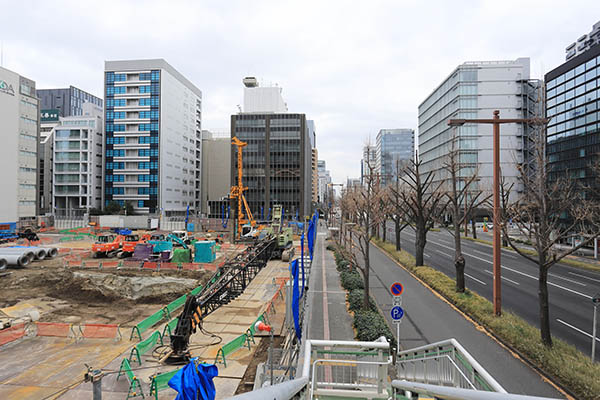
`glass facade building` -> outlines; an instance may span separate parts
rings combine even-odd
[[[600,147],[600,45],[596,45],[585,52],[571,59],[545,75],[546,105],[546,115],[550,120],[547,127],[547,157],[550,169],[549,176],[550,181],[566,175],[591,188],[590,193],[597,193],[598,185],[596,181],[596,175],[591,165],[597,158]]]
[[[282,205],[286,217],[310,215],[311,211],[312,178],[311,143],[306,125],[306,115],[289,113],[282,114],[272,113],[265,114],[241,113],[231,117],[231,135],[249,144],[243,148],[243,184],[249,188],[244,193],[251,211],[256,219],[267,219],[274,204]],[[237,149],[232,145],[231,161],[231,185],[237,184]]]
[[[91,103],[96,106],[102,108],[104,100],[73,86],[68,87],[70,88],[52,89],[40,89],[36,91],[37,95],[40,100],[40,109],[55,109],[59,111],[59,116],[63,117],[72,116],[79,116],[83,115],[83,103]]]
[[[377,135],[376,142],[376,169],[381,178],[383,185],[385,185],[392,181],[396,173],[396,165],[398,162],[401,169],[408,160],[414,159],[414,130],[410,129],[381,129]]]

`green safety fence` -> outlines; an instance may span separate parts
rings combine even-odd
[[[191,291],[190,294],[192,295],[196,295],[200,293],[203,289],[202,285],[199,286]]]
[[[163,344],[162,337],[159,331],[155,331],[153,334],[143,341],[133,346],[129,358],[128,357],[129,362],[137,361],[140,366],[142,362],[141,356],[145,354],[155,346],[159,341],[161,345]]]
[[[226,361],[226,357],[232,353],[243,347],[247,347],[250,351],[250,340],[247,334],[244,333],[223,346],[218,350],[215,360],[215,364],[220,363],[227,367]]]
[[[142,333],[151,327],[155,325],[161,321],[165,318],[165,314],[163,308],[157,312],[153,314],[139,323],[133,327],[130,336],[130,340],[137,335],[138,339],[142,341]]]
[[[179,320],[179,318],[175,318],[168,323],[167,323],[163,329],[162,335],[162,339],[164,342],[165,335],[169,334],[167,335],[170,337],[175,330],[176,327]]]
[[[187,298],[187,294],[181,296],[163,308],[163,311],[168,319],[172,319],[171,313],[181,307],[185,304]]]
[[[152,376],[150,387],[150,396],[154,396],[156,400],[158,400],[158,392],[168,387],[168,383],[171,378],[180,370],[177,369],[172,371]]]
[[[127,400],[132,397],[140,396],[145,399],[142,389],[141,385],[138,379],[132,370],[129,362],[127,358],[124,358],[121,364],[117,378],[117,381],[121,375],[125,375],[128,380],[130,385],[128,391]],[[139,389],[139,394],[137,393]]]

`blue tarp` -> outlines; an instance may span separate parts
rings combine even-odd
[[[298,277],[299,273],[298,272],[299,267],[298,264],[298,259],[295,259],[291,264],[291,269],[293,280],[292,306],[292,311],[297,340],[300,341],[301,339],[301,332],[299,320],[299,302],[300,298]]]
[[[214,364],[196,363],[199,357],[191,358],[189,363],[181,369],[169,380],[168,385],[179,393],[175,400],[215,400],[216,390],[213,381],[214,377],[218,376],[218,369]]]
[[[300,296],[301,297],[303,296],[305,284],[305,278],[304,259],[304,232],[302,232],[301,239],[301,259],[302,279],[302,288]]]
[[[313,257],[313,251],[315,235],[315,227],[314,218],[310,220],[308,230],[307,236],[308,242],[308,246],[310,258],[312,261]]]

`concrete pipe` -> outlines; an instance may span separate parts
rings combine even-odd
[[[20,254],[14,253],[16,254],[0,254],[0,257],[5,259],[6,260],[8,265],[15,266],[24,267],[28,265],[31,261],[33,259],[28,255],[24,253],[25,254]]]
[[[52,259],[58,256],[58,249],[53,247],[44,247],[44,248],[46,251],[46,258]]]
[[[0,270],[4,270],[7,266],[7,264],[8,264],[6,259],[2,257],[0,257]]]
[[[0,248],[0,257],[5,254],[8,255],[12,255],[16,254],[20,255],[25,254],[32,260],[35,259],[35,253],[29,248]]]
[[[59,251],[55,248],[50,247],[28,246],[13,246],[6,249],[27,249],[33,252],[37,260],[41,260],[45,258],[55,258]],[[3,249],[0,249],[0,253],[1,251]]]

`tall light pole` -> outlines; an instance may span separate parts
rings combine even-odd
[[[338,236],[339,234],[340,246],[341,244],[342,225],[343,221],[343,210],[341,206],[341,200],[340,203],[340,226]],[[335,193],[333,190],[334,185],[335,186],[339,186],[343,187],[344,185],[343,184],[333,183],[328,183],[327,185],[332,191],[332,197],[335,201]],[[333,206],[331,209],[331,214],[333,217]],[[330,225],[333,226],[333,220]],[[335,204],[334,200],[333,204]]]
[[[521,118],[513,119],[500,119],[499,114],[499,110],[493,110],[493,119],[451,119],[447,122],[449,126],[461,126],[466,123],[481,124],[493,124],[493,225],[493,298],[494,312],[497,316],[501,316],[501,256],[500,227],[500,128],[500,124],[511,123],[522,123],[540,125],[545,125],[548,120],[541,118],[533,118],[525,119]]]

